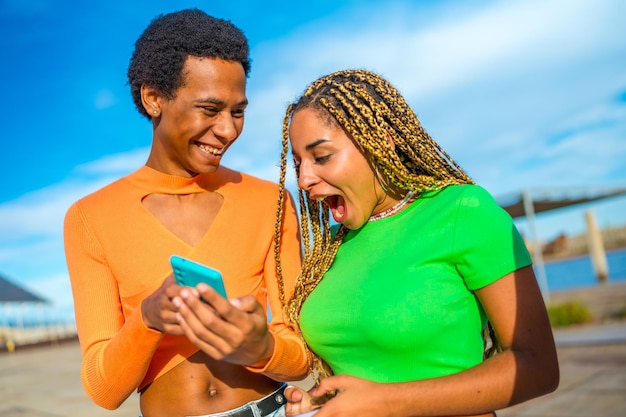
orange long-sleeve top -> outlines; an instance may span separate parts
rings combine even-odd
[[[72,205],[66,214],[64,228],[66,258],[73,292],[76,321],[82,353],[81,381],[86,392],[95,403],[109,409],[117,408],[135,389],[139,390],[199,350],[184,336],[173,336],[148,328],[143,321],[141,303],[144,298],[154,292],[172,272],[169,259],[174,253],[216,268],[222,272],[227,292],[231,298],[251,294],[271,310],[271,321],[268,325],[275,339],[274,352],[268,363],[261,368],[247,367],[251,371],[261,373],[278,380],[292,380],[304,377],[307,371],[306,358],[301,340],[284,322],[276,275],[273,240],[278,196],[278,189],[275,184],[222,167],[214,173],[188,178],[167,175],[145,166],[133,173],[83,198]],[[142,205],[142,199],[152,193],[179,194],[210,192],[219,192],[223,197],[223,204],[214,221],[198,245],[191,247],[168,230]],[[295,279],[300,270],[301,255],[297,220],[293,203],[290,197],[284,211],[281,250],[281,260],[286,298],[291,295]]]

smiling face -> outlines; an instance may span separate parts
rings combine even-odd
[[[214,172],[220,164],[222,156],[227,149],[241,134],[244,122],[244,111],[248,102],[245,94],[246,76],[241,63],[213,58],[188,57],[183,69],[185,83],[176,93],[175,98],[168,100],[157,91],[145,86],[141,88],[144,106],[149,114],[153,115],[153,143],[147,165],[167,174],[190,177],[200,173]]]
[[[358,229],[367,222],[370,216],[393,206],[398,200],[392,198],[384,192],[366,159],[345,131],[322,115],[319,110],[305,108],[294,112],[289,128],[289,135],[298,176],[298,186],[309,193],[310,198],[322,201],[328,206],[335,221],[351,229]]]

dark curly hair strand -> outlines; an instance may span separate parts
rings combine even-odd
[[[133,100],[139,112],[150,120],[151,118],[142,105],[141,86],[146,85],[158,90],[169,100],[175,98],[177,90],[185,84],[185,75],[182,68],[188,56],[218,58],[228,61],[237,61],[242,64],[246,77],[250,74],[251,64],[248,41],[243,32],[229,21],[213,17],[198,9],[190,9],[166,14],[162,14],[154,18],[135,43],[135,48],[131,58],[127,74]]]

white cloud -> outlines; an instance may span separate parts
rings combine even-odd
[[[69,278],[67,274],[64,273],[60,274],[55,274],[44,276],[39,279],[26,285],[29,289],[45,298],[48,298],[52,300],[56,300],[65,299],[68,294],[71,294],[71,288]],[[58,307],[71,305],[72,304],[65,301],[58,304]]]
[[[258,53],[265,58],[255,75],[265,80],[265,88],[256,92],[252,99],[266,103],[291,100],[319,75],[344,68],[363,67],[377,71],[392,81],[414,107],[427,130],[477,180],[497,196],[531,187],[572,186],[626,183],[626,121],[624,104],[616,102],[615,97],[626,90],[626,32],[620,17],[626,15],[626,3],[586,1],[578,2],[555,1],[533,2],[495,2],[481,10],[446,10],[423,26],[406,23],[420,20],[421,9],[372,10],[368,21],[359,15],[359,25],[348,25],[342,17],[336,22],[326,20],[274,45],[265,45]],[[555,236],[572,224],[577,232],[584,229],[582,211],[589,207],[579,207],[539,218],[539,232],[546,238]],[[626,224],[626,200],[596,204],[599,223]],[[266,121],[283,114],[264,106]],[[277,155],[280,131],[278,126],[272,126],[276,143]]]
[[[128,152],[105,156],[99,159],[76,167],[75,171],[80,174],[105,175],[124,175],[133,171],[146,163],[150,148],[140,148],[135,150]]]
[[[147,149],[140,149],[131,152],[104,157],[91,163],[80,165],[74,170],[76,174],[66,181],[25,195],[0,205],[0,273],[53,303],[53,305],[46,307],[46,315],[62,321],[73,321],[73,304],[69,279],[66,269],[63,242],[63,221],[66,211],[73,202],[136,169],[146,161]]]
[[[30,237],[53,236],[59,235],[62,231],[63,218],[70,205],[79,198],[97,189],[113,179],[112,177],[101,177],[88,182],[74,180],[58,184],[26,194],[16,199],[0,205],[0,228],[3,232],[0,238],[0,243],[7,241],[19,241]]]
[[[477,80],[484,82],[495,77],[527,76],[529,70],[540,71],[554,66],[560,67],[584,60],[591,61],[608,52],[614,55],[616,46],[623,50],[626,42],[614,33],[621,28],[620,11],[626,11],[626,6],[619,2],[572,2],[555,0],[540,2],[497,2],[481,9],[461,9],[456,13],[448,13],[424,26],[415,25],[423,11],[421,6],[388,9],[385,4],[373,9],[357,21],[346,21],[345,15],[325,19],[312,26],[308,26],[277,43],[260,45],[256,52],[255,71],[262,71],[272,90],[277,86],[294,85],[296,93],[303,89],[302,79],[310,81],[327,72],[345,68],[364,67],[379,71],[397,83],[406,95],[422,98],[442,94]]]
[[[253,50],[254,66],[248,85],[249,105],[244,133],[224,158],[226,165],[276,182],[278,175],[282,120],[287,103],[295,99],[311,81],[323,74],[340,69],[360,67],[375,70],[390,79],[414,107],[427,130],[476,179],[497,196],[529,187],[612,184],[626,183],[626,105],[614,98],[626,91],[626,28],[621,21],[626,14],[626,1],[528,1],[485,2],[478,8],[451,2],[424,7],[414,2],[388,8],[386,2],[377,8],[325,17],[279,39],[259,44]],[[69,180],[0,205],[0,272],[14,271],[13,264],[27,263],[41,253],[62,258],[62,219],[70,203],[144,164],[149,150],[145,148],[126,153],[113,155],[77,167]],[[549,237],[567,227],[584,228],[580,210],[538,218],[541,236]],[[24,278],[40,287],[67,293],[64,274],[42,268],[38,274],[33,268]],[[596,205],[600,225],[626,223],[626,201],[620,199]],[[103,89],[93,101],[102,109],[114,103],[117,97]],[[290,171],[288,189],[295,190],[294,178]]]
[[[70,282],[67,274],[55,274],[46,276],[27,282],[24,286],[29,290],[52,303],[47,308],[46,312],[48,316],[53,315],[56,319],[64,321],[73,321],[73,302]]]
[[[626,34],[618,16],[626,14],[626,4],[618,2],[568,2],[556,0],[541,2],[495,2],[482,9],[447,10],[423,27],[409,24],[420,19],[421,8],[374,9],[355,24],[341,16],[335,22],[329,18],[303,29],[278,43],[259,46],[254,75],[265,82],[251,94],[251,102],[261,101],[264,105],[261,122],[248,122],[255,129],[267,128],[278,149],[280,126],[267,124],[272,120],[282,120],[283,109],[268,109],[266,103],[291,100],[311,81],[321,74],[344,68],[361,67],[375,69],[390,79],[412,104],[429,132],[465,167],[495,192],[503,192],[526,185],[527,180],[560,183],[570,181],[576,184],[607,181],[625,155],[622,147],[610,145],[614,152],[608,159],[607,145],[619,141],[625,126],[624,108],[609,103],[615,94],[626,89],[626,78],[619,69],[626,67]],[[589,129],[589,123],[599,123],[610,118],[617,126],[611,130],[594,131],[595,143],[602,140],[607,146],[596,146],[593,152],[587,152],[589,136],[575,138],[577,128]],[[565,144],[554,139],[565,134],[570,135]],[[561,147],[573,147],[565,153]]]

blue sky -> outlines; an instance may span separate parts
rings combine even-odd
[[[620,0],[398,1],[393,0],[290,2],[232,2],[172,1],[84,2],[64,0],[0,0],[0,73],[4,94],[0,109],[3,130],[0,163],[5,179],[0,190],[0,274],[54,301],[60,315],[71,313],[71,295],[63,251],[62,222],[70,203],[144,164],[151,139],[150,124],[135,111],[124,77],[134,41],[155,15],[195,6],[239,25],[250,39],[253,67],[248,83],[249,106],[243,135],[224,158],[225,165],[277,181],[280,131],[284,109],[315,77],[343,68],[364,68],[383,74],[403,93],[430,134],[482,185],[498,197],[528,188],[626,186],[626,3]],[[539,237],[547,241],[561,232],[575,234],[585,230],[584,211],[592,209],[601,227],[626,225],[626,198],[615,198],[591,205],[565,209],[537,217]],[[527,224],[517,223],[525,233]]]

